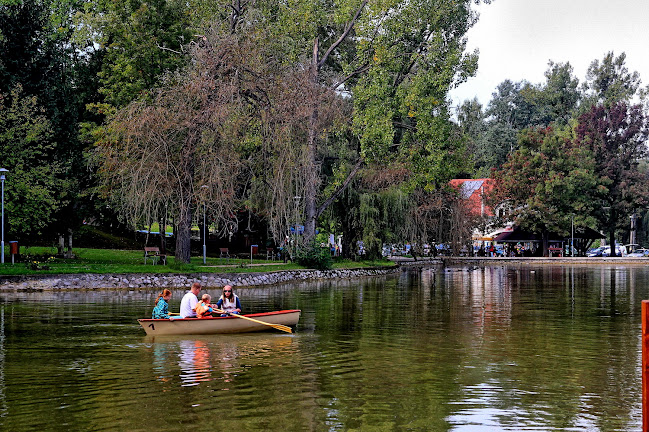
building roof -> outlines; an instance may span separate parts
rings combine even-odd
[[[452,187],[459,190],[462,197],[467,200],[467,203],[471,211],[474,215],[489,216],[493,216],[494,214],[492,209],[485,204],[486,194],[490,192],[493,187],[493,180],[488,178],[484,178],[480,179],[454,179],[449,182]]]

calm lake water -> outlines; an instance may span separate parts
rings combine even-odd
[[[641,299],[649,299],[649,267],[536,267],[507,265],[483,268],[460,268],[405,271],[393,276],[358,280],[295,284],[238,290],[246,312],[299,308],[303,312],[295,334],[276,332],[230,336],[147,337],[135,319],[150,316],[156,291],[136,291],[0,293],[0,429],[8,431],[197,431],[201,430],[270,431],[406,430],[437,431],[559,430],[630,431],[641,430]],[[177,311],[184,289],[177,289],[171,301],[171,309]]]

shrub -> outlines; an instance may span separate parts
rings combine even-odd
[[[330,269],[333,263],[329,248],[325,247],[326,248],[321,247],[320,244],[314,241],[304,246],[297,251],[295,258],[297,263],[303,266],[320,270]]]

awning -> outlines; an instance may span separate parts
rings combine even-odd
[[[494,242],[542,242],[542,235],[523,230],[516,226],[513,231],[503,232],[494,238]],[[577,239],[595,239],[604,238],[605,236],[598,232],[588,227],[575,227],[572,238]],[[566,240],[571,238],[571,236],[561,236],[555,233],[550,233],[548,240],[554,242]]]

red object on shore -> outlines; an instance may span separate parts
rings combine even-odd
[[[642,300],[642,312],[641,310],[642,317],[642,413],[643,417],[642,421],[643,427],[643,432],[649,432],[649,411],[648,407],[649,401],[649,326],[649,300]]]

